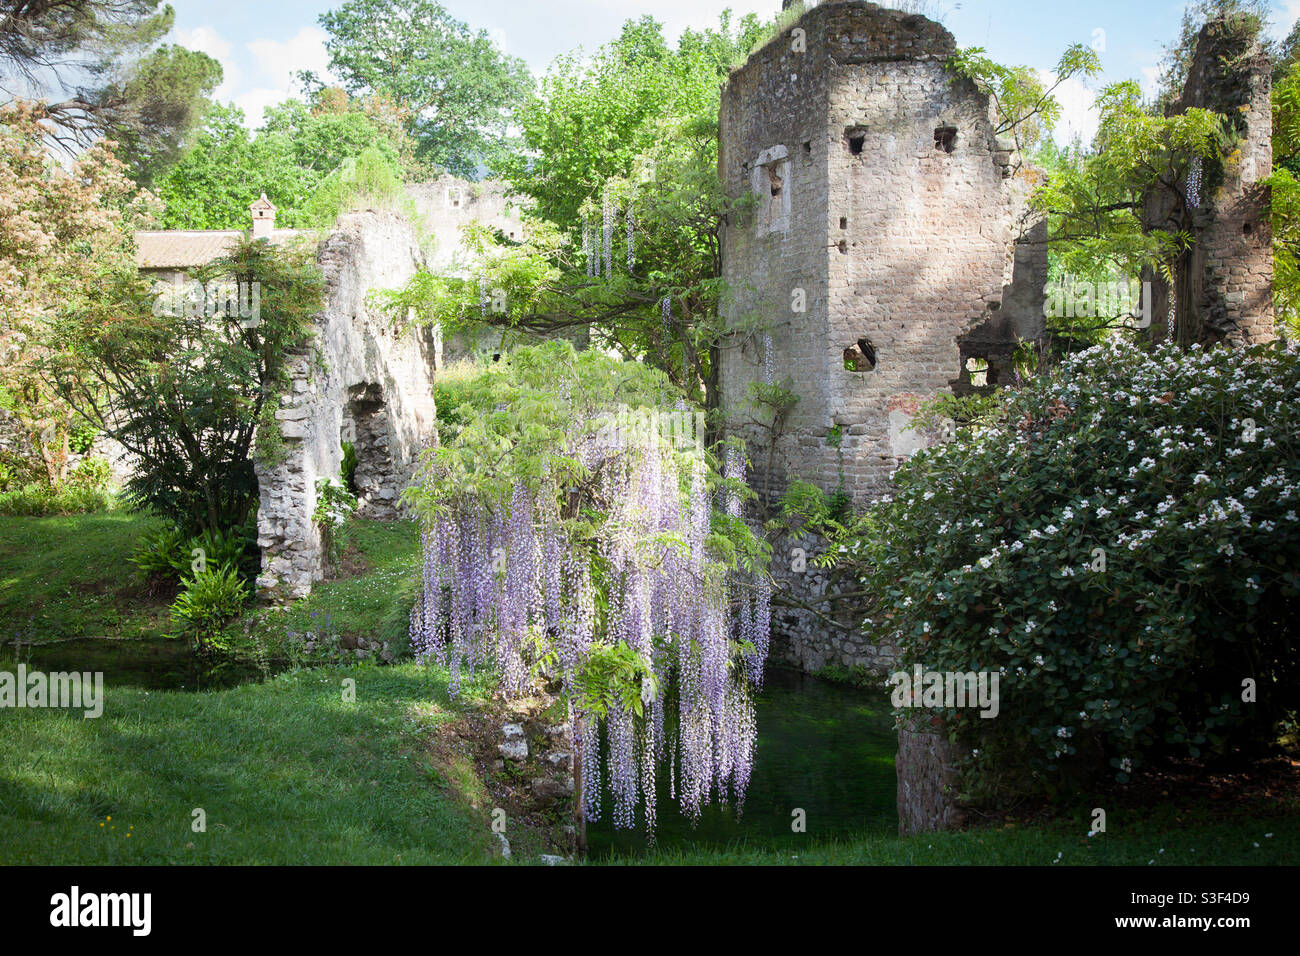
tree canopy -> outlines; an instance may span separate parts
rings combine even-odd
[[[482,258],[479,273],[468,280],[423,273],[388,301],[396,316],[413,309],[419,318],[445,326],[483,323],[535,332],[587,329],[596,342],[659,367],[696,399],[713,396],[714,349],[720,336],[718,304],[721,293],[720,230],[725,216],[738,205],[726,196],[716,174],[718,90],[730,69],[774,29],[751,14],[737,23],[725,12],[716,28],[685,31],[674,49],[664,37],[662,25],[649,16],[626,22],[619,37],[588,57],[578,53],[560,57],[517,114],[525,149],[505,161],[501,169],[515,194],[525,198],[530,231],[522,243],[503,242],[484,233],[474,239]],[[483,290],[502,292],[488,309],[483,303]]]
[[[117,141],[119,158],[126,162],[137,182],[148,185],[185,149],[189,132],[202,116],[207,100],[222,78],[221,66],[208,55],[171,44],[157,45],[173,26],[174,10],[153,0],[5,0],[0,3],[0,89],[11,98],[41,98],[41,114],[51,141],[73,153],[102,136]]]
[[[320,24],[329,34],[330,69],[341,78],[347,90],[354,95],[383,95],[407,109],[410,129],[418,144],[418,155],[462,176],[473,177],[482,163],[492,166],[501,158],[515,110],[531,87],[531,76],[522,60],[504,54],[483,30],[474,31],[434,0],[347,0],[339,8],[321,15]],[[308,85],[320,86],[317,78],[305,73]]]
[[[311,103],[291,99],[267,111],[262,127],[253,135],[247,130],[242,112],[234,106],[211,105],[191,149],[170,168],[155,190],[165,205],[164,226],[179,229],[246,229],[249,204],[264,192],[278,208],[278,225],[292,227],[327,227],[341,209],[330,200],[348,170],[368,171],[396,188],[413,148],[394,111],[381,101],[361,101],[335,97],[329,89],[319,92]]]

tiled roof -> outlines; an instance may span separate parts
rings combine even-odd
[[[135,233],[137,266],[142,269],[186,269],[205,265],[229,252],[236,241],[247,235],[241,230],[169,230],[165,231],[140,231]],[[271,241],[278,245],[297,234],[298,230],[280,229],[272,234]]]

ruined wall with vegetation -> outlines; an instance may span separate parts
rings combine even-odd
[[[314,342],[290,358],[290,384],[274,416],[279,426],[269,441],[258,440],[263,452],[256,464],[260,493],[257,542],[262,549],[262,573],[257,582],[260,596],[274,601],[305,596],[326,571],[321,529],[314,522],[318,479],[339,479],[344,440],[356,446],[360,515],[387,519],[399,514],[399,498],[415,468],[419,454],[436,436],[432,384],[435,371],[433,339],[427,329],[398,327],[367,300],[373,290],[399,287],[419,268],[424,259],[412,224],[394,213],[363,212],[344,215],[320,246],[319,260],[327,285],[326,307],[318,318]]]
[[[862,505],[885,493],[893,471],[926,440],[907,427],[920,403],[945,390],[970,384],[969,359],[987,357],[1006,369],[1015,343],[1042,335],[1046,250],[1041,227],[1023,218],[1033,173],[1021,167],[1009,144],[995,137],[987,97],[944,67],[957,48],[949,31],[928,19],[860,2],[833,2],[811,9],[733,72],[721,96],[719,172],[731,196],[754,195],[752,210],[728,223],[723,239],[724,276],[733,295],[723,308],[730,332],[720,362],[720,392],[730,431],[746,436],[757,472],[754,484],[773,499],[796,476]],[[778,653],[812,670],[827,663],[876,666],[879,654],[872,644],[801,609],[787,608],[777,614]],[[825,581],[790,571],[790,541],[774,550],[774,571],[787,576],[795,596],[854,625],[854,609],[824,598]],[[783,384],[798,399],[772,442],[771,411],[753,400],[753,383]]]
[[[1257,39],[1255,26],[1239,16],[1212,19],[1200,32],[1182,94],[1168,109],[1171,116],[1197,106],[1223,114],[1228,119],[1229,139],[1220,156],[1208,161],[1193,160],[1179,185],[1179,195],[1152,193],[1143,212],[1148,228],[1186,229],[1192,236],[1191,248],[1175,264],[1173,289],[1153,274],[1153,329],[1157,338],[1169,336],[1185,345],[1224,342],[1244,346],[1276,338],[1272,296],[1273,274],[1272,236],[1267,179],[1272,171],[1271,66]]]

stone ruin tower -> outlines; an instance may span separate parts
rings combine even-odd
[[[1273,267],[1269,191],[1265,181],[1272,171],[1271,67],[1252,24],[1241,15],[1212,18],[1200,31],[1183,91],[1166,112],[1176,116],[1191,108],[1204,108],[1225,115],[1231,130],[1231,144],[1221,155],[1205,161],[1195,160],[1179,184],[1179,195],[1164,191],[1149,194],[1142,214],[1146,228],[1185,229],[1193,238],[1192,247],[1174,262],[1172,290],[1162,277],[1149,273],[1143,278],[1152,280],[1152,329],[1155,338],[1170,337],[1184,345],[1224,343],[1248,345],[1272,340],[1276,336],[1272,295]]]
[[[971,391],[1011,380],[1013,349],[1044,334],[1043,292],[1047,279],[1046,226],[1025,218],[1034,172],[1022,166],[1013,144],[996,137],[987,96],[944,67],[956,50],[953,36],[937,22],[862,2],[827,2],[810,10],[732,73],[721,96],[719,173],[730,196],[754,195],[752,211],[727,223],[722,240],[723,274],[732,294],[722,309],[729,333],[720,351],[719,389],[729,431],[746,436],[753,465],[752,484],[770,504],[796,476],[862,505],[885,492],[894,469],[925,441],[906,427],[919,403],[945,390]],[[874,666],[880,652],[859,634],[831,627],[803,611],[777,609],[774,618],[775,653],[812,671],[829,663]],[[792,570],[791,550],[811,542],[778,542],[773,554],[773,574],[788,575],[793,593],[847,623],[859,623],[850,602],[826,600],[826,584],[810,563],[805,571]],[[774,443],[764,425],[772,416],[753,402],[752,383],[784,382],[798,399]]]

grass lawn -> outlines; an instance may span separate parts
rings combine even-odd
[[[311,668],[292,668],[264,682],[197,692],[149,690],[131,685],[135,672],[104,667],[109,676],[103,717],[92,720],[55,710],[0,710],[0,864],[200,863],[291,864],[487,863],[501,860],[490,824],[492,780],[471,760],[447,756],[457,749],[447,726],[483,702],[481,686],[450,702],[442,669],[335,662]],[[1179,801],[1176,793],[1164,804],[1139,810],[1110,809],[1107,833],[1088,839],[1088,806],[1058,820],[899,839],[885,823],[829,839],[789,840],[692,847],[688,837],[652,850],[625,842],[593,862],[641,864],[1300,864],[1300,794],[1282,795],[1262,813],[1207,801]],[[0,618],[6,636],[21,629],[25,640],[82,637],[156,637],[166,623],[166,605],[138,592],[125,559],[152,519],[119,512],[43,518],[0,518]],[[407,607],[418,583],[418,532],[412,523],[353,522],[343,575],[286,610],[250,609],[232,629],[274,652],[289,632],[328,630],[404,643]],[[866,759],[892,779],[892,737],[872,738]],[[811,719],[822,719],[813,689],[791,698]],[[795,786],[812,772],[795,762],[785,774]],[[532,862],[527,839],[515,842],[515,862]],[[128,653],[128,645],[105,641],[105,656]],[[882,783],[880,821],[889,816],[889,788]],[[770,734],[758,753],[782,755]],[[206,832],[193,830],[196,808],[204,812]],[[346,681],[355,681],[355,701],[345,700]],[[854,747],[868,746],[855,730]],[[797,757],[798,739],[785,748]]]
[[[152,692],[131,688],[107,688],[104,714],[97,720],[50,710],[8,710],[0,720],[0,864],[157,864],[200,863],[359,864],[488,862],[495,842],[486,818],[452,796],[422,753],[421,742],[452,716],[443,674],[409,665],[385,668],[362,666],[283,673],[264,684],[251,684],[216,692]],[[206,832],[192,832],[193,810],[206,813]],[[344,702],[344,679],[356,680],[356,702]]]
[[[285,609],[260,608],[249,612],[228,631],[237,643],[247,627],[273,656],[283,656],[287,634],[318,633],[327,627],[336,637],[378,637],[400,652],[408,646],[409,612],[421,582],[420,539],[418,525],[409,521],[385,522],[353,518],[347,525],[347,542],[342,571],[336,578],[315,584],[310,595]]]
[[[1109,821],[1107,833],[1087,838],[1088,824],[1082,815],[1075,825],[1065,822],[1010,828],[975,828],[964,831],[902,838],[874,833],[837,841],[810,842],[808,849],[795,852],[755,848],[661,849],[634,856],[616,857],[604,862],[679,865],[1125,865],[1137,866],[1254,865],[1300,865],[1300,800],[1286,810],[1279,808],[1274,816],[1249,818],[1198,808],[1189,812],[1157,807],[1129,817]]]
[[[475,773],[472,767],[448,768],[429,757],[426,742],[474,698],[448,701],[445,672],[407,664],[391,667],[364,665],[285,672],[265,683],[201,693],[108,688],[104,715],[95,721],[52,710],[6,710],[0,722],[0,863],[262,863],[293,864],[485,863],[496,860],[487,804],[460,795],[485,792],[480,780],[448,779],[450,773]],[[734,847],[630,852],[599,862],[665,864],[1055,864],[1116,864],[1292,864],[1300,862],[1300,813],[1295,800],[1265,817],[1205,807],[1179,811],[1162,807],[1131,815],[1112,813],[1107,834],[1087,838],[1087,819],[1026,826],[900,838],[879,831],[795,850]],[[206,813],[206,833],[192,832],[192,812],[199,807]],[[344,702],[344,680],[356,680],[356,702]]]
[[[139,584],[127,560],[142,535],[158,523],[156,518],[120,511],[63,516],[41,517],[0,517],[0,642],[11,641],[21,633],[24,643],[79,637],[139,638],[160,636],[168,627],[168,601],[151,599]]]
[[[119,511],[52,517],[0,517],[0,645],[20,635],[24,643],[84,637],[157,638],[169,631],[169,597],[150,597],[137,579],[129,558],[143,535],[159,523],[158,518]],[[234,638],[251,628],[273,655],[280,653],[287,633],[321,629],[328,614],[331,629],[339,635],[379,636],[405,648],[409,611],[419,580],[419,531],[414,523],[355,520],[349,524],[345,574],[317,585],[312,594],[285,610],[251,609],[229,629]]]

